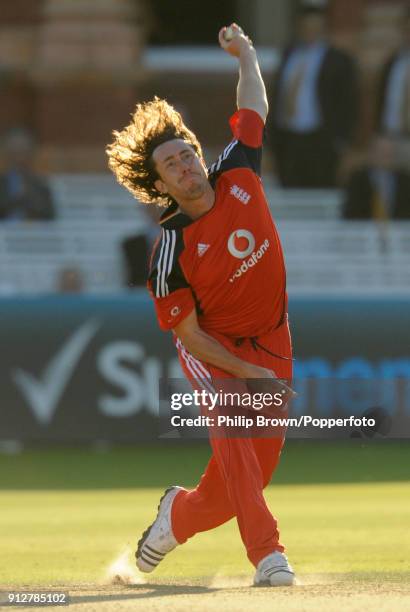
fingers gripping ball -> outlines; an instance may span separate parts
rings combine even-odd
[[[230,42],[236,34],[243,34],[243,31],[238,25],[237,28],[233,28],[232,26],[228,26],[224,32],[224,38],[226,42]]]

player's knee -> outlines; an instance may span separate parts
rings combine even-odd
[[[263,488],[266,488],[270,483],[274,469],[274,468],[271,470],[263,474]]]
[[[279,456],[278,456],[273,463],[271,463],[269,467],[265,467],[262,471],[263,488],[264,488],[271,482],[272,476],[276,469],[278,465],[279,461]]]

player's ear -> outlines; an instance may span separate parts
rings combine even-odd
[[[164,194],[168,192],[168,190],[165,184],[161,179],[157,179],[156,181],[155,179],[154,185],[156,190],[161,193]]]

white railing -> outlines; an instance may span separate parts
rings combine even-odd
[[[56,203],[57,221],[38,223],[0,223],[0,293],[28,293],[49,292],[55,289],[57,276],[63,267],[79,267],[84,277],[87,291],[118,291],[123,285],[123,264],[120,243],[127,236],[145,232],[148,222],[141,208],[127,191],[118,185],[110,174],[102,175],[63,175],[51,177],[50,182]],[[341,193],[336,191],[282,191],[267,179],[265,187],[284,247],[288,276],[289,292],[326,293],[358,293],[381,292],[410,293],[410,222],[396,222],[381,226],[371,221],[349,222],[340,220]]]

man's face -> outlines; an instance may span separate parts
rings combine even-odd
[[[18,137],[16,137],[11,139],[7,144],[5,152],[8,167],[18,169],[22,171],[24,170],[28,170],[31,165],[33,156],[33,150],[31,145],[23,139]]]
[[[204,162],[198,156],[191,146],[181,139],[175,139],[166,142],[158,146],[154,151],[152,156],[159,178],[155,182],[155,186],[158,191],[162,193],[168,193],[178,202],[186,200],[193,200],[201,198],[204,194],[208,186],[208,182],[206,170]]]
[[[306,44],[311,44],[321,39],[325,32],[325,16],[321,13],[316,13],[312,12],[301,16],[298,23],[298,33],[300,41]]]

